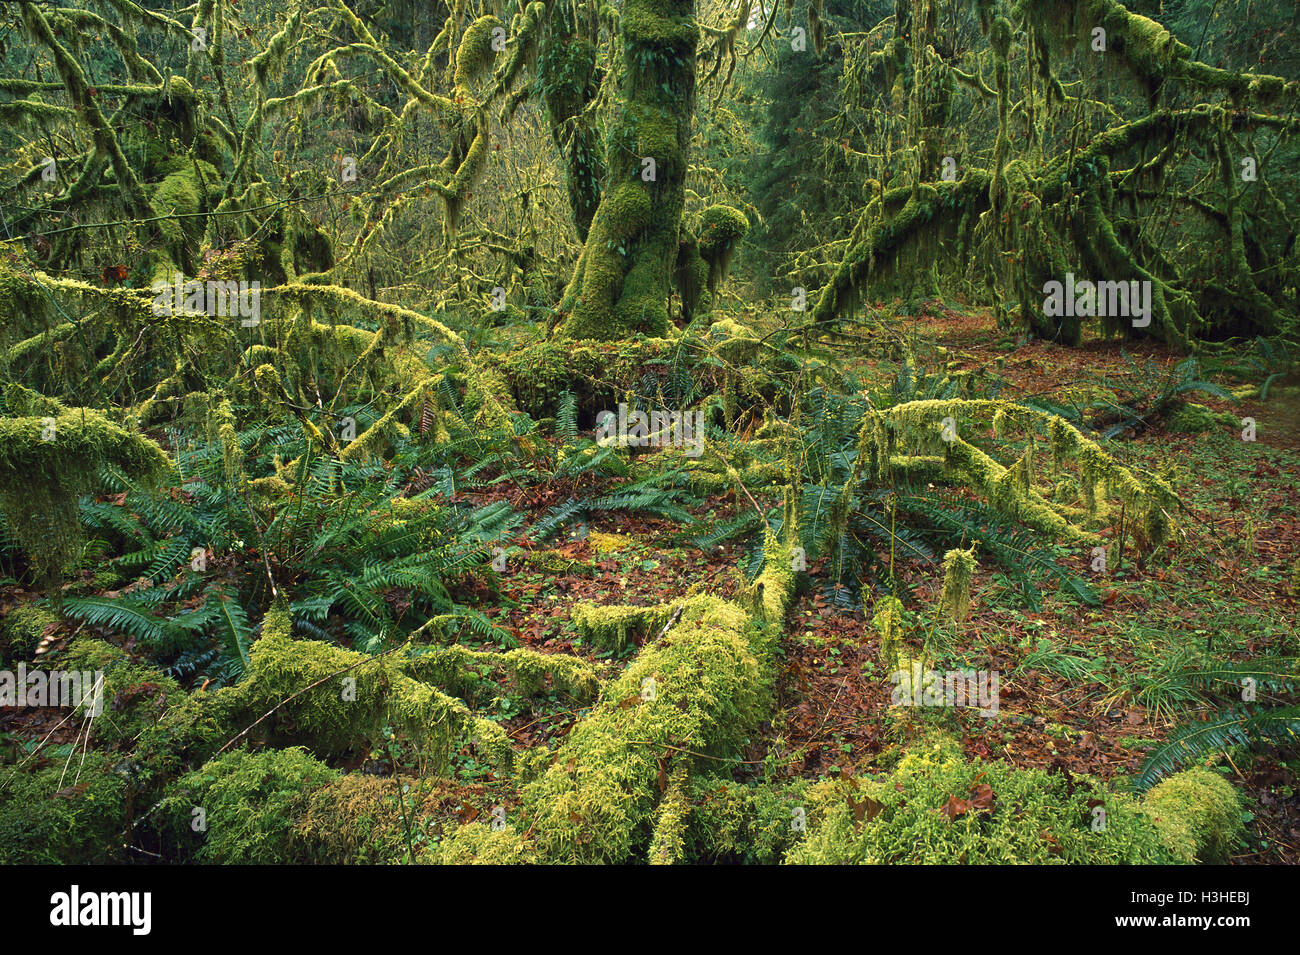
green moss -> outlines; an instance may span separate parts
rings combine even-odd
[[[79,553],[82,536],[77,507],[79,497],[88,491],[99,467],[110,464],[135,480],[156,476],[167,468],[167,458],[160,448],[151,441],[108,420],[102,413],[87,408],[69,408],[13,385],[5,398],[13,417],[0,419],[0,507],[20,544],[49,580],[58,575]]]
[[[622,605],[608,606],[580,603],[571,610],[571,619],[581,635],[595,646],[604,650],[620,650],[636,635],[645,637],[650,635],[667,621],[672,608],[666,605],[639,607]]]
[[[872,623],[880,636],[880,644],[879,657],[887,673],[892,673],[902,668],[904,647],[903,640],[905,632],[902,620],[903,606],[898,597],[886,596],[877,600],[873,608]]]
[[[451,744],[470,734],[497,759],[509,757],[500,751],[500,727],[474,717],[463,703],[402,673],[398,662],[387,659],[368,660],[359,654],[316,641],[294,640],[273,631],[254,643],[244,681],[237,686],[239,705],[258,716],[286,701],[260,728],[275,741],[306,745],[320,756],[367,748],[381,739],[386,726],[413,746],[418,757],[436,767],[446,766]]]
[[[488,15],[477,18],[466,30],[457,49],[454,81],[457,87],[467,87],[471,81],[486,71],[492,62],[494,55],[492,44],[494,31],[498,29],[504,31],[504,25],[496,16]]]
[[[459,646],[420,648],[399,662],[402,670],[418,680],[440,687],[450,693],[469,699],[486,690],[494,696],[499,694],[499,687],[488,679],[498,672],[507,675],[524,695],[537,695],[550,687],[583,703],[593,699],[598,692],[599,682],[593,666],[580,658],[560,653],[544,654],[523,647],[503,653],[477,652]]]
[[[182,854],[204,863],[246,865],[282,863],[290,859],[294,828],[304,796],[312,790],[336,781],[340,775],[302,749],[296,748],[256,751],[232,750],[214,759],[172,784],[159,811],[164,823],[162,828],[171,834]],[[204,826],[196,833],[194,824],[201,817]]]
[[[411,845],[415,847],[417,861],[428,861],[428,852],[422,848],[434,826],[452,815],[450,808],[461,805],[464,796],[444,781],[409,777],[379,777],[363,773],[352,773],[304,793],[296,808],[289,849],[291,861],[325,865],[378,865],[407,863],[411,858]]]
[[[1163,844],[1177,862],[1225,862],[1232,845],[1242,828],[1240,799],[1231,785],[1217,773],[1204,767],[1196,767],[1170,777],[1151,789],[1144,798],[1143,809],[1155,823]]]
[[[787,851],[804,834],[796,825],[796,819],[807,820],[806,813],[797,813],[796,809],[807,809],[803,795],[808,786],[801,780],[780,788],[764,784],[739,785],[729,780],[705,777],[690,781],[690,813],[686,834],[686,857],[694,863],[732,863],[767,865],[780,862]]]
[[[815,796],[820,802],[806,839],[792,849],[785,861],[795,864],[1163,864],[1174,861],[1142,807],[1130,797],[1108,793],[1092,780],[1039,771],[1016,769],[999,762],[964,761],[951,745],[935,742],[912,748],[891,775],[880,780],[828,783]],[[1104,809],[1105,828],[1093,829],[1097,805]],[[866,801],[868,812],[854,811]]]
[[[587,235],[583,254],[561,302],[558,334],[567,339],[622,339],[638,333],[660,337],[669,329],[668,289],[677,261],[696,80],[694,50],[700,33],[688,0],[628,0],[622,10],[621,27],[625,65],[619,104],[608,138],[608,183]],[[643,178],[646,158],[655,161],[655,177]]]
[[[770,677],[766,664],[769,642],[758,623],[737,605],[704,595],[684,601],[681,618],[661,641],[646,646],[619,678],[606,686],[596,710],[570,733],[549,770],[525,790],[525,803],[540,854],[551,861],[624,862],[649,842],[664,762],[695,759],[692,754],[733,755],[764,712]]]
[[[1192,402],[1183,402],[1171,417],[1169,423],[1170,430],[1181,433],[1199,433],[1225,425],[1240,428],[1239,420],[1229,412],[1217,413],[1203,405]]]
[[[0,663],[7,664],[11,662],[30,661],[45,633],[47,627],[57,624],[58,618],[50,611],[31,603],[12,608],[0,623]]]
[[[79,636],[63,651],[50,659],[50,666],[68,670],[99,672],[104,673],[103,710],[93,721],[93,738],[98,745],[110,747],[133,747],[137,739],[160,720],[167,708],[185,695],[178,684],[155,667],[133,663],[124,651],[102,640],[87,636]]]
[[[126,822],[127,782],[113,771],[108,759],[93,752],[74,754],[71,759],[55,758],[39,769],[29,765],[20,770],[10,766],[0,767],[0,865],[54,864],[107,864],[123,861],[121,849]]]
[[[975,568],[974,547],[967,550],[951,549],[944,556],[944,577],[941,598],[941,606],[946,616],[953,621],[964,621],[969,613],[969,607],[972,575]]]
[[[692,808],[687,793],[688,765],[680,761],[674,768],[665,794],[655,811],[653,832],[647,855],[650,865],[666,865],[679,864],[686,861],[685,832]]]
[[[710,291],[714,290],[726,276],[736,249],[748,230],[748,219],[738,210],[724,205],[714,205],[707,208],[702,215],[698,232],[699,254],[709,266],[707,284]]]
[[[518,833],[509,828],[494,830],[479,822],[471,822],[448,834],[436,849],[432,850],[422,861],[443,865],[495,865],[534,864],[539,860]]]

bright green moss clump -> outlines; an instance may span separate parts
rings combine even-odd
[[[338,780],[339,774],[308,754],[303,748],[255,751],[233,750],[216,758],[178,780],[170,789],[160,811],[166,821],[164,827],[180,845],[182,853],[192,851],[196,861],[219,864],[265,864],[282,863],[290,858],[293,828],[304,793]],[[201,818],[199,832],[194,828]]]
[[[802,793],[808,787],[801,780],[780,789],[766,785],[739,785],[727,780],[701,777],[692,781],[690,789],[691,806],[686,833],[686,856],[689,861],[706,863],[773,864],[779,862],[792,844],[802,836],[807,817]]]
[[[663,605],[651,607],[619,606],[605,606],[583,603],[575,606],[571,612],[571,619],[581,635],[595,646],[605,650],[620,650],[636,635],[650,635],[657,626],[663,626],[672,609]]]
[[[459,828],[420,861],[444,865],[496,865],[535,864],[538,860],[535,854],[518,834],[510,828],[495,830],[480,822],[471,822]]]
[[[1226,859],[1230,846],[1242,828],[1240,800],[1232,786],[1220,775],[1205,767],[1195,767],[1170,777],[1151,789],[1145,797],[1143,808],[1157,825],[1163,843],[1177,862],[1221,862]]]
[[[1182,864],[1224,848],[1237,831],[1240,808],[1232,788],[1208,771],[1180,774],[1142,801],[1109,792],[1090,779],[1011,767],[999,762],[966,761],[951,742],[941,740],[909,750],[892,775],[878,781],[828,782],[811,795],[809,835],[785,859],[793,864]],[[860,811],[865,799],[869,812]]]

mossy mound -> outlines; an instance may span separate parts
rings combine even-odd
[[[65,670],[100,672],[104,673],[103,710],[93,721],[93,739],[98,746],[129,747],[149,728],[157,723],[170,704],[183,697],[183,691],[175,681],[154,667],[133,663],[124,651],[102,640],[82,635],[75,639],[65,650],[50,658],[50,666]]]
[[[1242,829],[1241,804],[1236,791],[1222,776],[1205,767],[1195,767],[1170,777],[1150,790],[1143,801],[1144,810],[1156,823],[1163,843],[1175,861],[1183,863],[1202,862],[1211,863],[1225,861],[1231,846]]]
[[[480,822],[471,822],[455,830],[454,838],[446,840],[420,860],[431,864],[450,865],[499,865],[534,864],[539,860],[520,835],[510,829],[495,830]]]
[[[57,624],[58,619],[52,612],[34,604],[26,604],[11,609],[0,623],[0,664],[31,660],[48,627]]]
[[[1215,412],[1206,406],[1192,402],[1184,402],[1169,419],[1169,430],[1179,433],[1194,434],[1200,433],[1222,426],[1240,427],[1239,419],[1228,412]]]
[[[1143,800],[1109,792],[1092,779],[1036,770],[1020,770],[998,762],[966,761],[950,742],[942,741],[916,746],[903,757],[893,774],[877,781],[854,780],[824,783],[810,794],[810,833],[785,858],[792,864],[1187,864],[1231,841],[1239,824],[1240,807],[1232,788],[1211,773],[1179,774]]]
[[[49,764],[37,770],[25,765],[20,771],[12,766],[0,767],[0,864],[107,864],[122,861],[127,795],[126,781],[112,770],[108,760],[95,752],[77,753],[49,759]]]
[[[258,751],[230,750],[173,783],[159,811],[161,831],[180,857],[214,864],[260,864],[281,863],[290,860],[294,828],[304,793],[336,781],[340,775],[299,747]]]
[[[382,777],[354,772],[304,794],[292,835],[292,860],[315,864],[393,864],[409,862],[413,848],[418,862],[427,856],[434,826],[439,817],[452,818],[452,808],[459,803],[455,791],[442,781],[407,777]]]

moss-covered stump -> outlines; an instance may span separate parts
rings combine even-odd
[[[1240,803],[1231,786],[1209,770],[1196,770],[1170,778],[1141,800],[1107,791],[1094,780],[1034,770],[1020,770],[998,762],[967,761],[949,740],[916,746],[903,757],[893,774],[877,781],[838,781],[821,784],[809,793],[809,833],[784,860],[796,864],[1177,864],[1218,859],[1240,829]]]
[[[645,374],[662,370],[673,343],[670,339],[655,338],[613,343],[590,341],[542,341],[486,358],[489,367],[501,376],[520,409],[537,418],[554,415],[560,394],[565,391],[573,393],[577,399],[581,419],[594,421],[601,410],[612,410],[638,385]]]

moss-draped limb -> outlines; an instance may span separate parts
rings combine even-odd
[[[89,490],[98,467],[109,465],[136,479],[156,477],[168,468],[166,456],[155,443],[107,419],[101,412],[85,408],[67,408],[59,402],[13,384],[5,396],[10,417],[0,419],[0,508],[18,540],[50,586],[76,553],[82,539],[77,500]]]
[[[107,158],[113,169],[129,210],[136,219],[153,221],[156,217],[156,212],[123,151],[116,135],[91,95],[90,86],[80,65],[55,36],[49,22],[36,4],[22,4],[21,11],[24,23],[34,39],[50,49],[57,70],[74,107],[89,127],[95,143],[96,153]]]
[[[968,169],[960,181],[927,184],[907,199],[896,215],[873,222],[847,252],[828,283],[822,290],[810,316],[811,323],[830,323],[850,304],[859,289],[892,263],[893,258],[904,245],[930,227],[941,229],[951,227],[954,223],[948,210],[970,208],[978,211],[987,207],[991,176],[986,170]]]
[[[585,242],[601,199],[605,168],[604,149],[594,117],[589,107],[596,92],[596,46],[590,38],[576,35],[567,20],[568,6],[561,5],[540,50],[539,75],[552,138],[565,159],[565,173],[572,215],[579,239]]]
[[[1083,544],[1097,543],[1097,535],[1077,525],[1063,509],[1044,498],[1029,485],[1026,458],[1007,468],[964,437],[975,433],[978,423],[992,421],[1000,435],[1012,427],[1047,439],[1055,466],[1072,461],[1079,469],[1080,494],[1094,506],[1099,491],[1110,495],[1141,517],[1147,542],[1153,547],[1163,544],[1170,532],[1168,513],[1178,500],[1165,481],[1151,475],[1137,475],[1064,420],[1041,411],[994,400],[938,399],[907,402],[875,413],[864,421],[860,437],[860,458],[873,468],[878,480],[888,481],[899,451],[913,447],[924,453],[936,444],[942,444],[947,479],[969,488],[1007,517],[1061,541]],[[941,424],[950,417],[953,426],[945,432]]]

